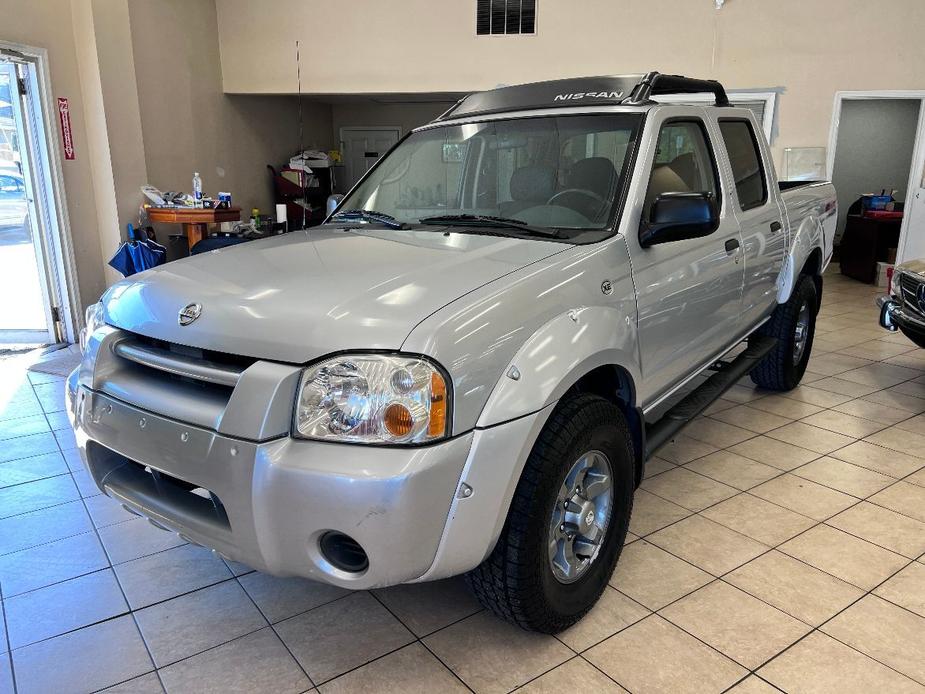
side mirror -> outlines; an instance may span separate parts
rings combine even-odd
[[[718,228],[719,220],[714,197],[711,193],[665,193],[658,196],[652,205],[649,220],[645,220],[640,224],[639,241],[641,246],[647,248],[653,245],[707,236]]]
[[[344,197],[344,195],[340,194],[333,194],[327,197],[326,204],[326,217],[329,217],[334,211]]]

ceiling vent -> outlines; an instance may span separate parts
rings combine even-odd
[[[477,0],[477,8],[476,27],[478,35],[501,35],[536,34],[536,0]]]

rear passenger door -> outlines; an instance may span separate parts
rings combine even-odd
[[[743,275],[739,256],[741,241],[735,217],[724,209],[722,188],[714,154],[714,144],[704,121],[702,109],[691,108],[691,116],[680,116],[678,108],[673,106],[669,120],[656,111],[649,114],[641,155],[646,164],[639,182],[646,180],[644,191],[637,192],[636,199],[643,198],[641,209],[630,218],[626,236],[637,294],[639,349],[644,391],[640,393],[640,400],[647,405],[669,391],[693,371],[701,367],[735,341],[739,320]],[[720,221],[718,229],[706,237],[676,241],[644,248],[639,245],[639,221],[649,218],[652,203],[659,194],[673,192],[708,192],[716,198]]]
[[[759,134],[751,120],[744,116],[726,117],[719,115],[718,125],[723,143],[721,154],[733,185],[732,199],[741,230],[743,242],[744,283],[742,307],[743,324],[752,325],[769,314],[776,305],[777,283],[788,245],[784,222],[776,193],[777,184],[773,177],[773,167]]]

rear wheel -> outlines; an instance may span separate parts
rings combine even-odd
[[[809,275],[801,275],[788,302],[777,306],[770,319],[757,331],[758,335],[774,337],[778,343],[750,373],[751,381],[763,388],[781,391],[791,390],[797,386],[804,375],[813,344],[818,298],[815,284]]]
[[[554,633],[571,626],[587,613],[603,592],[616,564],[626,536],[633,501],[634,461],[631,436],[621,410],[605,399],[590,395],[581,395],[564,400],[550,418],[530,454],[512,500],[507,520],[494,550],[482,564],[467,575],[468,583],[482,604],[502,618],[529,630]]]

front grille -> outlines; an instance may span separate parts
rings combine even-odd
[[[155,348],[169,351],[175,354],[186,358],[234,368],[242,371],[256,362],[255,358],[239,356],[213,350],[190,347],[133,333],[126,333],[134,341]]]
[[[920,313],[925,312],[925,306],[922,306],[919,297],[919,289],[925,282],[907,273],[900,274],[900,287],[901,297],[905,305]]]
[[[112,360],[112,368],[105,368],[100,372],[106,375],[98,383],[98,388],[103,392],[131,405],[181,421],[216,430],[238,382],[246,369],[256,363],[256,359],[183,346],[126,332],[113,341],[107,357]]]

